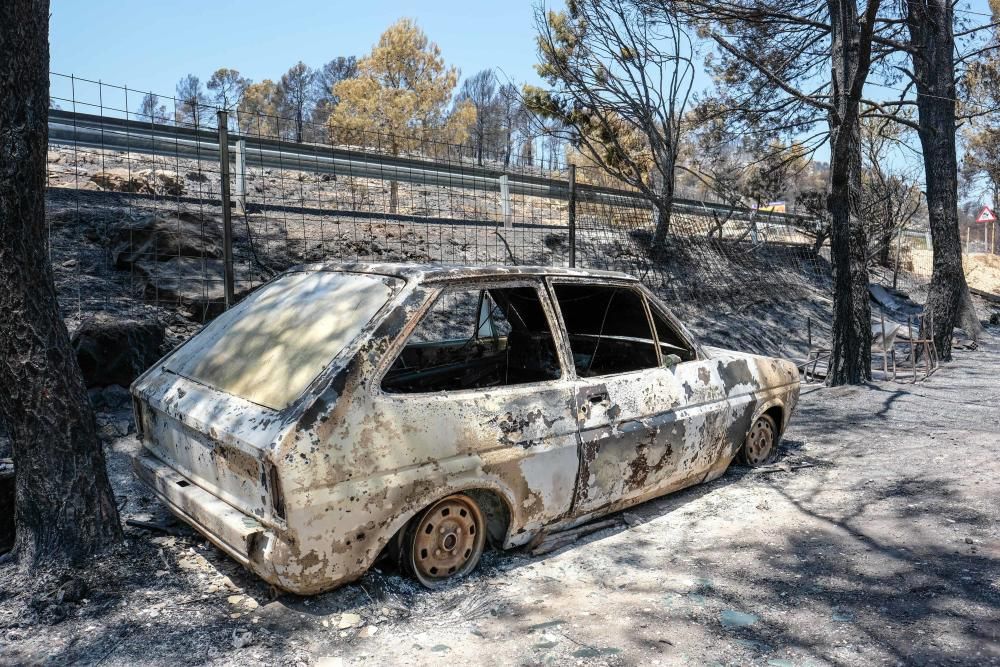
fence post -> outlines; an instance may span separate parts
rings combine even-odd
[[[228,115],[227,111],[219,109],[218,115],[219,164],[220,170],[223,223],[225,308],[228,310],[235,303],[234,286],[232,220],[230,184],[230,161],[228,139]]]
[[[569,237],[569,268],[576,268],[576,164],[569,164],[568,201],[568,215]]]
[[[241,138],[235,142],[235,199],[240,212],[245,214],[246,210],[246,197],[247,193],[246,182],[246,144],[245,140]]]
[[[512,214],[508,175],[504,174],[499,177],[499,183],[501,198],[502,212],[504,224],[504,228],[508,230],[512,228]]]

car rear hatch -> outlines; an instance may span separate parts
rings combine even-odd
[[[358,342],[359,335],[397,291],[402,281],[365,274],[316,271],[287,273],[252,294],[210,324],[137,381],[132,390],[136,400],[136,418],[145,449],[186,479],[242,511],[268,522],[283,519],[280,483],[276,469],[266,454],[294,427],[296,410],[290,408],[325,369],[344,363]]]
[[[141,398],[137,402],[137,423],[146,450],[184,477],[178,484],[194,483],[243,512],[262,519],[280,518],[282,512],[276,475],[270,469],[266,455],[269,447],[281,437],[282,425],[276,412],[202,385],[167,371],[157,374],[137,388]]]

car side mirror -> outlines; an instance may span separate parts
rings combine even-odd
[[[680,356],[676,354],[667,354],[664,358],[664,363],[665,367],[669,369],[674,367],[682,362],[682,360]]]

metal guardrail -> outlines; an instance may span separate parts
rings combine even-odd
[[[299,143],[235,134],[229,134],[230,156],[242,151],[246,167],[282,169],[416,184],[484,190],[534,197],[570,200],[570,187],[566,181],[471,165],[450,164],[314,144]],[[49,144],[78,146],[190,159],[220,161],[219,138],[216,130],[197,129],[52,109],[49,113]],[[651,205],[643,196],[631,191],[577,183],[574,197],[580,202],[650,209]],[[718,213],[733,219],[743,219],[756,215],[753,210],[697,200],[674,199],[674,210],[702,214]],[[767,220],[810,224],[809,218],[792,214],[766,213]]]

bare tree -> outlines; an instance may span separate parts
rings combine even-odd
[[[211,111],[208,107],[209,102],[204,92],[199,78],[192,74],[188,74],[179,81],[176,87],[175,117],[178,123],[188,124],[198,128],[211,117]]]
[[[912,71],[907,73],[916,89],[917,127],[924,159],[927,207],[933,248],[933,269],[925,310],[933,315],[935,345],[942,359],[950,359],[953,330],[959,324],[973,337],[978,337],[983,331],[972,303],[962,264],[958,214],[958,176],[956,98],[956,57],[953,4],[948,0],[906,0],[906,23],[909,33],[909,43],[899,47],[911,55]]]
[[[499,123],[500,119],[497,92],[496,78],[492,69],[484,69],[463,81],[456,96],[455,102],[458,106],[464,102],[471,103],[477,113],[469,138],[472,144],[478,165],[482,165],[487,144],[499,134]]]
[[[239,104],[246,89],[251,84],[250,80],[242,76],[238,70],[227,68],[218,68],[211,76],[207,84],[207,89],[212,92],[215,105],[228,111],[235,109]]]
[[[890,118],[865,117],[861,125],[862,163],[862,218],[866,227],[870,245],[869,258],[885,267],[889,267],[893,240],[897,234],[909,224],[920,210],[922,205],[918,169],[909,166],[894,153],[906,149],[907,134],[911,132],[910,128]]]
[[[861,160],[859,127],[864,88],[872,65],[874,34],[881,0],[867,0],[860,15],[855,0],[721,0],[685,0],[681,11],[704,24],[707,35],[719,45],[722,61],[717,67],[721,84],[733,90],[722,95],[721,111],[743,119],[746,128],[763,127],[807,135],[825,115],[827,130],[806,136],[800,143],[815,148],[825,141],[830,147],[830,193],[828,199],[834,291],[831,361],[827,381],[831,385],[864,383],[871,378],[870,350],[871,330],[866,230],[861,217]]]
[[[499,141],[502,147],[504,168],[509,167],[517,134],[525,124],[526,114],[518,89],[514,84],[508,82],[500,86],[496,98],[496,102],[500,125],[500,136]]]
[[[565,12],[536,12],[540,64],[535,67],[552,90],[525,87],[525,105],[539,116],[559,120],[558,136],[574,145],[589,160],[614,177],[637,189],[656,208],[657,216],[652,246],[656,250],[660,249],[669,230],[682,121],[693,86],[692,40],[670,3],[664,3],[660,11],[652,12],[639,0],[573,0]]]
[[[15,557],[25,566],[47,563],[64,563],[95,552],[122,537],[117,512],[84,383],[58,305],[48,251],[45,217],[45,193],[49,83],[48,0],[18,0],[0,4],[0,387],[0,419],[12,438],[16,475],[16,534]]]
[[[147,120],[153,123],[165,123],[169,118],[165,105],[161,103],[158,96],[151,92],[144,95],[141,101],[139,109],[137,113],[141,120]]]
[[[294,126],[294,141],[302,142],[304,125],[309,115],[309,110],[314,72],[300,60],[296,65],[292,66],[281,78],[278,84],[278,98],[280,115],[292,119]]]

